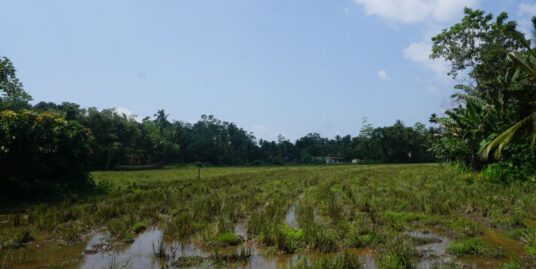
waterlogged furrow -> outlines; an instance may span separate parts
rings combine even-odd
[[[101,191],[87,197],[61,203],[32,206],[22,211],[1,215],[0,236],[0,265],[16,265],[21,268],[39,268],[46,264],[70,267],[100,268],[115,264],[122,266],[126,263],[131,268],[172,267],[211,268],[217,266],[236,268],[355,268],[356,264],[366,268],[398,268],[402,264],[431,269],[436,263],[466,265],[478,268],[493,268],[510,261],[513,256],[522,266],[531,267],[534,261],[530,256],[531,247],[536,246],[536,230],[522,223],[531,223],[530,218],[536,211],[534,203],[535,195],[523,185],[501,186],[488,183],[462,181],[449,167],[441,165],[372,165],[368,166],[322,166],[267,168],[206,168],[198,180],[194,169],[98,173]],[[84,249],[83,245],[98,230],[110,234],[105,243]],[[40,255],[64,247],[76,250],[66,260],[71,262],[58,263],[58,254]],[[491,238],[488,228],[493,226],[497,237]]]

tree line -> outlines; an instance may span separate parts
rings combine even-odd
[[[174,120],[170,120],[164,110],[160,110],[151,117],[147,117],[138,122],[135,117],[121,114],[112,109],[98,110],[94,108],[82,109],[79,105],[71,103],[58,104],[41,102],[33,106],[32,110],[42,112],[51,112],[62,116],[68,120],[76,121],[90,130],[93,138],[91,144],[91,167],[95,169],[109,169],[122,165],[194,163],[199,162],[210,165],[244,165],[313,163],[322,161],[317,157],[333,156],[348,161],[357,159],[362,162],[395,163],[433,161],[433,155],[427,151],[431,137],[428,129],[421,123],[411,127],[405,126],[400,120],[388,127],[374,128],[365,121],[365,126],[357,136],[337,136],[331,140],[316,133],[310,133],[293,142],[280,135],[276,141],[257,140],[254,134],[239,127],[234,123],[220,120],[212,115],[204,115],[195,123]]]
[[[365,121],[361,132],[354,137],[350,135],[336,137],[332,139],[324,137],[317,133],[310,133],[292,142],[282,136],[278,137],[277,141],[257,140],[253,133],[247,131],[233,123],[220,120],[211,115],[204,115],[195,123],[171,120],[164,110],[159,110],[151,117],[146,117],[139,121],[134,117],[119,113],[112,109],[81,108],[78,104],[67,102],[57,104],[52,102],[39,102],[31,106],[31,97],[23,88],[22,84],[16,77],[15,69],[9,59],[4,57],[1,61],[2,82],[0,102],[0,109],[15,111],[32,111],[39,114],[44,113],[56,115],[70,122],[75,122],[88,129],[89,134],[88,145],[90,158],[88,166],[92,169],[110,169],[124,165],[168,164],[199,162],[212,165],[255,165],[266,164],[311,163],[322,161],[317,157],[332,156],[339,157],[347,161],[357,159],[363,162],[392,163],[417,162],[427,162],[435,160],[427,150],[432,134],[424,125],[419,123],[414,126],[406,126],[400,121],[395,122],[392,126],[375,128]]]
[[[444,60],[450,64],[449,77],[463,79],[466,83],[455,86],[457,92],[451,96],[456,105],[439,115],[433,114],[430,118],[431,128],[419,123],[409,127],[400,121],[385,127],[375,127],[364,121],[359,134],[326,138],[317,133],[310,133],[294,141],[279,136],[277,141],[257,140],[254,135],[233,123],[220,120],[211,115],[204,115],[195,123],[173,120],[162,110],[140,121],[111,109],[81,108],[78,104],[65,102],[59,104],[48,102],[30,103],[32,99],[18,79],[12,62],[7,57],[0,57],[0,175],[2,182],[23,188],[29,186],[58,185],[62,181],[83,182],[71,177],[87,178],[89,169],[111,169],[124,165],[159,165],[196,162],[213,165],[244,165],[312,163],[322,161],[318,157],[329,156],[338,157],[347,161],[356,159],[364,163],[395,163],[449,161],[476,172],[486,179],[506,183],[518,180],[536,179],[536,50],[527,36],[517,29],[517,22],[509,20],[505,12],[496,17],[479,10],[466,9],[462,20],[434,37],[431,58]],[[536,33],[536,19],[532,19],[533,25]]]

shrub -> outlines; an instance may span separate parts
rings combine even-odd
[[[0,181],[2,185],[0,197],[7,199],[20,198],[24,195],[49,194],[59,189],[63,189],[90,185],[88,170],[90,133],[83,126],[75,122],[66,120],[57,115],[48,113],[37,113],[28,111],[16,112],[7,110],[0,112]]]
[[[527,167],[515,167],[512,163],[508,162],[499,162],[488,165],[482,170],[481,174],[484,180],[496,183],[501,183],[508,184],[517,181],[524,181],[529,179],[531,173]]]

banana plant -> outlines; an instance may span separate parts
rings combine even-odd
[[[504,148],[516,137],[525,138],[529,138],[530,142],[530,146],[533,151],[536,144],[536,52],[530,46],[525,53],[515,52],[508,53],[508,61],[512,63],[516,68],[516,72],[512,76],[512,89],[506,92],[506,97],[516,101],[521,115],[521,119],[514,123],[488,143],[484,145],[481,150],[481,157],[487,160],[492,152],[495,159],[499,159]]]

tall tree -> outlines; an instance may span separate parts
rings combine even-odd
[[[16,74],[16,70],[12,63],[8,58],[4,57],[0,57],[0,109],[7,109],[18,110],[30,107],[29,102],[33,98],[23,89],[23,85],[17,77]]]

